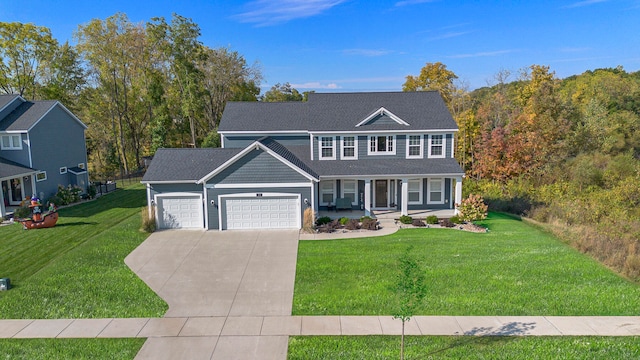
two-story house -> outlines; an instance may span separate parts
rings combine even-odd
[[[45,200],[56,194],[58,185],[66,186],[73,185],[78,186],[85,191],[88,184],[87,155],[84,132],[87,127],[62,104],[56,101],[28,101],[18,95],[0,95],[0,182],[2,189],[0,196],[0,216],[4,216],[28,197],[35,196]]]
[[[317,212],[350,205],[356,215],[375,215],[376,211],[394,209],[405,215],[411,210],[434,209],[455,209],[455,204],[461,201],[463,171],[454,158],[454,139],[457,126],[438,92],[384,92],[380,93],[312,93],[307,102],[264,103],[260,102],[229,102],[224,111],[219,128],[222,144],[220,149],[159,149],[142,181],[146,185],[150,210],[155,209],[159,228],[251,229],[278,228],[300,228],[304,210],[309,206]]]

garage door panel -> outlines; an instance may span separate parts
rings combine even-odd
[[[171,228],[203,228],[202,202],[199,196],[187,195],[180,196],[176,196],[158,197],[157,203],[159,219],[159,227],[164,229]]]
[[[226,229],[261,229],[270,228],[274,229],[293,228],[299,228],[298,221],[300,208],[298,197],[286,196],[280,196],[278,197],[266,197],[249,199],[235,198],[229,198],[225,200],[226,216]]]

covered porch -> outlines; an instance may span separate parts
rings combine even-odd
[[[434,215],[440,218],[450,218],[455,215],[455,209],[432,209],[430,210],[408,210],[408,215],[412,217],[412,218],[424,220],[428,216]],[[317,213],[317,217],[322,217],[326,216],[332,219],[336,219],[344,217],[349,218],[358,219],[366,215],[364,210],[340,211],[332,211],[322,210]],[[379,219],[397,219],[402,215],[401,211],[393,209],[388,210],[373,210],[369,216]]]
[[[4,217],[8,214],[13,212],[21,203],[27,197],[29,197],[36,193],[36,175],[37,171],[20,165],[6,159],[0,158],[0,184],[1,188],[0,195],[0,217]]]

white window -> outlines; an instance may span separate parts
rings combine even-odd
[[[423,158],[423,135],[409,135],[407,138],[407,151],[406,158]]]
[[[423,200],[423,188],[421,179],[408,180],[408,204],[422,204]]]
[[[335,192],[335,181],[331,180],[326,180],[324,181],[320,181],[319,187],[320,189],[320,205],[327,205],[330,203],[334,204]]]
[[[437,158],[441,158],[445,157],[444,150],[444,135],[440,134],[441,135],[430,135],[429,138],[430,138],[429,145],[429,157]]]
[[[356,205],[358,204],[356,195],[357,193],[357,184],[356,180],[343,180],[341,181],[342,187],[342,193],[341,197],[344,198],[349,198],[351,201],[352,205]]]
[[[46,171],[41,171],[36,173],[36,181],[39,182],[47,180],[47,176]]]
[[[343,136],[342,139],[342,154],[341,158],[344,159],[357,159],[357,141],[355,137],[356,136]]]
[[[60,173],[61,174],[66,174],[67,172],[67,167],[62,167],[59,169]]]
[[[391,135],[384,135],[382,136],[369,136],[369,141],[370,145],[368,150],[368,154],[371,155],[381,154],[386,155],[396,155],[395,146],[395,136]]]
[[[444,179],[429,179],[428,184],[428,195],[427,204],[444,204]]]
[[[85,169],[85,164],[83,163],[79,163],[78,166],[78,168],[83,169]]]
[[[324,160],[335,160],[335,137],[329,137],[321,136],[319,143],[319,159]]]
[[[0,145],[1,145],[1,149],[6,150],[21,150],[22,148],[21,134],[11,134],[9,135],[2,135]]]

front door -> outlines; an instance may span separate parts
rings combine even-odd
[[[8,199],[8,205],[19,205],[24,198],[24,191],[22,182],[22,178],[15,178],[10,180],[6,180],[2,182],[3,196],[5,196],[5,199]]]
[[[388,208],[388,180],[375,180],[375,208]]]

